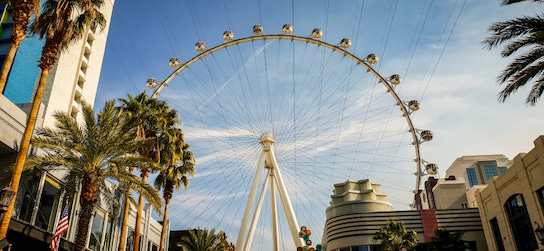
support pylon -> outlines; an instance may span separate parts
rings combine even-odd
[[[276,186],[286,218],[295,246],[299,247],[304,245],[298,235],[299,228],[294,211],[277,162],[275,156],[273,146],[275,142],[273,134],[269,133],[264,133],[260,139],[260,143],[264,146],[259,159],[258,165],[242,221],[236,245],[236,250],[248,251],[250,250],[253,239],[262,208],[262,205],[268,184],[270,182],[270,187],[272,214],[272,231],[274,240],[274,250],[279,251],[279,239],[277,227],[278,225],[276,198]],[[263,169],[268,169],[267,176],[264,182],[257,206],[254,211],[253,209],[259,183],[259,179]],[[249,219],[252,215],[251,225],[248,230]]]

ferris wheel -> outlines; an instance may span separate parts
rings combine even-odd
[[[261,25],[255,25],[247,37],[237,38],[231,30],[223,33],[224,43],[211,47],[201,40],[195,44],[196,56],[185,62],[173,57],[169,63],[174,71],[163,80],[149,79],[146,85],[154,90],[152,97],[167,100],[170,106],[179,112],[186,139],[195,155],[197,167],[188,190],[176,193],[171,203],[169,216],[173,219],[171,228],[213,228],[225,231],[238,250],[286,250],[305,245],[299,235],[300,226],[312,228],[314,243],[319,243],[325,222],[325,213],[335,184],[351,180],[369,179],[374,182],[379,182],[393,204],[407,206],[412,202],[424,175],[437,175],[438,166],[421,158],[420,144],[433,139],[432,131],[419,129],[412,122],[412,114],[421,108],[418,100],[403,100],[397,91],[403,80],[398,74],[381,75],[375,67],[379,60],[378,55],[371,53],[361,58],[349,52],[353,42],[347,37],[335,44],[323,41],[324,31],[318,28],[307,32],[307,36],[296,36],[292,25],[286,24],[275,34],[267,34]]]

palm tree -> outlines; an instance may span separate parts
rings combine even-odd
[[[432,238],[432,243],[435,249],[439,251],[463,251],[470,247],[467,244],[463,239],[464,232],[451,232],[447,230],[443,229],[437,229],[435,232],[435,237]]]
[[[10,40],[10,46],[3,64],[0,74],[0,92],[4,93],[3,92],[7,79],[7,77],[12,65],[17,51],[28,30],[29,24],[31,20],[32,15],[37,17],[39,13],[40,5],[40,0],[0,0],[0,3],[2,3],[13,7],[13,15],[12,17],[13,21]]]
[[[206,228],[202,230],[203,229],[193,229],[189,230],[189,236],[183,236],[179,242],[177,243],[178,247],[181,247],[183,251],[224,251],[223,247],[220,243],[220,235],[215,233],[215,229],[207,230]]]
[[[412,249],[418,245],[418,236],[415,231],[409,232],[406,229],[405,225],[401,222],[397,222],[389,220],[385,225],[381,227],[379,231],[374,234],[373,239],[376,240],[381,240],[382,247],[386,250],[398,250],[402,247],[406,247],[408,249]]]
[[[139,155],[160,162],[160,141],[158,138],[168,129],[179,123],[177,119],[177,112],[169,108],[166,102],[152,99],[144,92],[135,97],[128,95],[128,99],[119,99],[124,104],[118,109],[123,109],[128,112],[132,122],[137,128],[134,138],[145,138],[149,139],[154,143],[150,146],[145,146],[137,150]],[[138,203],[135,231],[135,236],[139,236],[141,225],[141,220],[145,195],[140,195]],[[126,231],[126,220],[128,217],[129,201],[127,201],[124,214],[125,216],[122,223],[121,240],[118,250],[123,250],[125,245]],[[150,170],[144,167],[139,167],[141,172],[141,177],[143,182],[147,182],[147,180]],[[139,247],[139,238],[136,238],[133,244],[137,250]]]
[[[64,169],[68,172],[64,179],[67,186],[76,186],[81,185],[81,191],[80,202],[81,208],[77,225],[78,229],[75,243],[77,250],[86,250],[90,220],[97,201],[99,192],[103,186],[104,181],[108,179],[119,182],[132,184],[132,188],[141,194],[145,194],[151,204],[157,209],[161,207],[160,197],[153,188],[128,171],[129,166],[142,166],[155,169],[160,168],[156,163],[146,158],[132,154],[143,144],[149,144],[145,140],[132,137],[135,129],[127,130],[126,126],[127,120],[121,111],[115,110],[115,101],[109,101],[96,117],[90,105],[83,104],[83,112],[84,122],[81,126],[67,113],[63,112],[55,113],[56,122],[56,128],[41,128],[37,130],[37,134],[32,140],[33,146],[43,149],[46,153],[42,156],[30,157],[25,165],[34,168],[40,168],[46,171]],[[130,197],[126,190],[120,190]]]
[[[41,58],[38,65],[41,70],[41,74],[27,121],[26,127],[24,131],[11,180],[11,188],[17,192],[24,164],[27,157],[31,138],[49,71],[55,65],[58,55],[67,48],[69,44],[81,38],[87,28],[95,29],[99,26],[103,29],[106,22],[103,15],[98,10],[105,0],[46,0],[42,13],[36,20],[31,27],[32,32],[39,34],[42,40],[46,36],[46,41],[42,51]],[[0,239],[5,238],[11,217],[15,200],[12,201],[7,210],[0,226]]]
[[[528,48],[530,50],[524,51],[511,62],[502,72],[497,79],[499,84],[507,84],[499,94],[499,101],[504,102],[509,96],[528,83],[532,83],[532,87],[526,99],[526,104],[534,106],[544,91],[544,20],[542,16],[538,15],[533,17],[526,16],[521,18],[494,23],[487,30],[492,34],[482,42],[486,48],[491,49],[503,43],[507,43],[501,53],[501,57],[509,57],[519,50]],[[507,5],[528,0],[502,0],[501,5]],[[543,0],[529,0],[534,2],[544,2]]]
[[[225,232],[224,231],[220,231],[220,245],[223,247],[224,251],[235,251],[235,246],[231,241],[230,244],[227,240],[227,236]]]
[[[163,250],[166,231],[166,224],[167,220],[169,203],[172,198],[174,190],[180,190],[183,186],[186,190],[189,185],[189,180],[186,175],[188,173],[194,176],[194,169],[195,163],[193,153],[189,150],[189,146],[185,143],[182,130],[178,128],[172,128],[160,137],[162,143],[163,149],[161,149],[161,162],[165,166],[160,172],[156,178],[154,184],[157,189],[163,189],[163,196],[165,203],[163,218],[163,227],[161,233],[161,237],[159,251]]]
[[[133,137],[137,139],[145,139],[145,133],[143,125],[143,121],[153,113],[146,103],[147,97],[145,92],[135,97],[130,96],[132,95],[128,95],[128,100],[120,99],[123,104],[122,106],[117,108],[124,110],[131,121],[131,125],[135,125],[136,127]],[[123,251],[125,247],[127,224],[128,217],[130,209],[131,200],[127,197],[125,202],[125,206],[123,214],[123,221],[121,227],[120,243],[118,249],[119,251]],[[134,167],[130,167],[130,173],[134,173]],[[131,192],[131,187],[127,185],[127,190]],[[143,150],[139,149],[135,152],[138,154]]]
[[[117,108],[124,110],[131,121],[131,126],[135,125],[136,127],[133,137],[137,139],[145,139],[145,133],[143,125],[143,121],[153,113],[146,103],[147,97],[145,92],[135,97],[130,96],[132,95],[128,95],[128,99],[119,99],[123,104],[122,106]],[[121,227],[120,243],[118,249],[119,251],[123,251],[125,249],[126,233],[128,216],[130,209],[130,200],[127,196],[125,203],[125,207],[123,213],[123,221]],[[130,173],[134,173],[134,167],[130,167]],[[127,190],[130,192],[132,187],[127,186]],[[143,150],[139,149],[135,152],[138,154]]]

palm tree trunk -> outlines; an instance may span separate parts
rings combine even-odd
[[[18,0],[13,2],[14,11],[13,16],[13,24],[11,32],[10,46],[0,73],[0,92],[3,94],[7,80],[7,77],[9,73],[15,57],[17,51],[22,40],[24,39],[27,28],[31,18],[31,14],[35,7],[34,0]]]
[[[20,146],[11,180],[11,188],[17,193],[21,176],[26,158],[27,157],[31,138],[36,121],[38,112],[50,67],[42,70],[37,90],[35,94],[30,113],[28,117],[27,123]],[[13,209],[15,202],[13,198],[6,212],[5,213],[0,226],[0,239],[4,239],[6,236]]]
[[[7,79],[7,77],[9,73],[15,57],[15,55],[23,38],[22,35],[20,39],[16,40],[12,34],[12,38],[10,42],[10,46],[0,73],[0,92],[3,94],[6,85]]]
[[[140,194],[139,198],[139,202],[136,220],[135,233],[134,250],[140,250],[140,237],[141,221],[143,210],[144,198],[145,197]],[[148,178],[149,170],[142,170],[142,175],[141,173],[143,183],[146,183]]]
[[[170,198],[165,198],[165,205],[162,228],[161,234],[159,251],[163,251],[164,245],[165,236],[166,230],[168,211],[169,206]]]
[[[90,221],[96,202],[90,201],[84,198],[83,193],[85,193],[82,188],[82,196],[80,200],[81,206],[78,222],[78,229],[75,241],[75,251],[86,251],[87,242],[87,238],[89,230]],[[89,193],[97,194],[97,192],[93,191]]]
[[[130,200],[127,195],[124,209],[123,220],[121,227],[120,243],[118,249],[119,251],[123,251],[125,248],[126,237],[128,217],[130,209]],[[131,194],[131,189],[129,186],[127,189],[127,194]],[[134,167],[130,167],[130,173],[133,174],[134,172]]]

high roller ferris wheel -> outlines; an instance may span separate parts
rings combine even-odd
[[[256,233],[261,237],[258,245],[280,250],[280,246],[304,246],[298,234],[299,224],[324,224],[324,212],[334,183],[341,183],[348,179],[377,178],[387,188],[409,191],[412,196],[402,195],[402,203],[408,204],[419,189],[422,177],[427,174],[434,175],[438,173],[438,166],[421,158],[420,145],[433,139],[431,130],[420,130],[414,126],[411,115],[421,107],[418,100],[402,100],[396,90],[403,80],[397,73],[385,78],[374,68],[379,59],[376,53],[360,58],[348,52],[353,42],[346,37],[336,45],[322,41],[323,31],[316,27],[308,37],[296,36],[292,25],[286,23],[279,34],[267,35],[261,25],[254,25],[251,36],[237,39],[232,31],[225,31],[223,35],[224,43],[211,48],[201,41],[195,44],[197,55],[185,63],[175,57],[168,62],[174,71],[164,80],[148,79],[147,86],[154,90],[152,97],[167,99],[170,105],[180,112],[187,140],[191,146],[198,164],[197,175],[191,182],[191,189],[178,194],[181,198],[173,210],[188,211],[197,216],[182,224],[189,228],[202,227],[219,228],[229,233],[237,233],[236,250],[251,250]],[[415,176],[415,190],[405,189],[406,180]],[[277,210],[276,192],[279,196],[283,212]],[[267,194],[271,203],[263,203]],[[319,225],[312,230],[319,235]],[[283,217],[288,225],[281,226]],[[268,219],[260,220],[264,215],[269,215]]]

